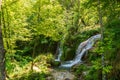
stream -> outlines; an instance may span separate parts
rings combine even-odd
[[[79,45],[76,51],[76,55],[74,59],[69,61],[67,61],[63,62],[65,63],[61,62],[60,57],[61,57],[63,52],[61,48],[59,48],[59,52],[58,57],[54,60],[57,61],[58,61],[62,63],[59,67],[60,68],[64,68],[69,69],[73,66],[82,62],[81,58],[82,60],[82,57],[87,53],[85,52],[92,48],[96,41],[99,40],[100,40],[101,36],[101,34],[96,34],[98,35],[95,35],[91,37],[85,41],[79,44]],[[69,71],[67,70],[56,70],[54,69],[51,73],[54,79],[55,80],[73,80],[75,76]]]
[[[99,40],[100,40],[101,36],[101,34],[96,34],[98,35],[95,35],[91,37],[85,41],[79,44],[79,45],[76,51],[76,55],[74,59],[69,61],[67,61],[63,63],[62,63],[60,67],[66,68],[70,68],[75,65],[82,62],[82,60],[81,60],[84,55],[85,55],[86,51],[87,51],[92,48],[96,41]],[[59,51],[58,58],[54,60],[57,61],[61,62],[60,58],[62,55],[63,51],[60,51],[63,49],[59,49]]]

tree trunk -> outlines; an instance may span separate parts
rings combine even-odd
[[[101,9],[101,2],[102,1],[98,0],[98,7],[99,19],[100,28],[101,30],[100,29],[101,33],[100,31],[101,35],[101,41],[103,44],[103,31],[104,33],[103,26],[102,16]],[[102,71],[101,72],[102,76],[102,80],[106,80],[105,72],[104,74],[103,71],[104,66],[105,68],[104,58],[104,54],[103,52],[101,56],[103,57],[101,57],[102,65]]]
[[[2,32],[1,23],[1,19],[0,17],[0,80],[5,80],[6,79],[5,68],[5,52],[3,42]],[[1,7],[2,1],[0,0],[0,14],[1,12]],[[2,16],[0,15],[1,18]]]
[[[3,42],[2,31],[1,26],[1,22],[0,24],[0,80],[5,80],[6,76],[5,71],[5,52]]]

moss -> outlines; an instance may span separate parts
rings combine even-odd
[[[74,53],[75,50],[71,48],[68,48],[65,53],[65,60],[67,61],[68,60],[72,60],[75,56],[75,51]]]
[[[79,80],[80,79],[84,80],[85,74],[83,74],[86,70],[87,69],[86,65],[82,64],[80,65],[76,65],[72,67],[72,72],[73,70],[76,77],[76,79],[74,80]]]
[[[60,66],[61,62],[59,61],[54,61],[50,64],[54,67],[56,67]]]

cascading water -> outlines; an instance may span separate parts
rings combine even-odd
[[[101,38],[101,34],[97,34],[97,35],[91,37],[87,40],[81,43],[80,44],[78,47],[78,49],[76,51],[76,55],[74,59],[70,61],[66,61],[65,63],[62,63],[60,67],[64,67],[69,68],[76,64],[80,63],[81,62],[82,62],[81,58],[82,58],[86,51],[87,51],[92,48],[95,42]],[[60,58],[62,54],[62,50],[60,49],[58,50],[60,51],[58,57],[55,61],[60,61]]]
[[[59,44],[58,51],[58,55],[56,59],[54,60],[60,62],[60,59],[62,55],[63,51],[63,45],[64,37],[63,37]]]
[[[60,47],[59,48],[58,50],[59,52],[57,59],[54,60],[56,61],[60,61],[60,59],[62,55],[62,51]]]

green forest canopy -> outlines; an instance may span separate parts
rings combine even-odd
[[[6,53],[6,70],[8,75],[15,80],[15,75],[17,79],[18,78],[23,77],[23,80],[30,79],[28,78],[24,79],[23,73],[24,73],[25,68],[23,67],[29,67],[32,60],[34,63],[37,61],[39,62],[35,65],[42,64],[42,61],[45,62],[42,69],[40,65],[39,68],[43,71],[41,79],[39,77],[38,80],[41,80],[45,78],[43,75],[45,75],[48,68],[48,64],[52,64],[52,60],[53,60],[57,52],[57,48],[61,42],[63,49],[63,54],[61,58],[62,61],[74,59],[73,58],[75,55],[76,48],[78,47],[79,43],[86,40],[91,36],[96,34],[97,33],[102,33],[100,32],[99,17],[99,5],[97,0],[2,0],[2,5],[0,13],[1,17],[1,21],[3,37],[4,45],[7,52]],[[74,71],[76,75],[76,80],[82,72],[87,70],[89,71],[89,75],[85,75],[84,80],[96,80],[101,79],[101,58],[102,53],[104,53],[105,59],[105,67],[102,71],[106,74],[106,78],[109,80],[118,80],[120,77],[120,42],[119,38],[120,30],[119,26],[120,24],[120,1],[118,0],[100,0],[101,4],[100,5],[101,13],[103,22],[103,26],[102,26],[104,29],[103,34],[104,38],[102,43],[100,42],[99,41],[96,45],[95,43],[95,49],[90,50],[89,53],[90,53],[87,62],[90,62],[85,64],[89,64],[92,66],[88,69],[85,65],[82,66],[84,67],[79,66],[76,71]],[[38,76],[41,76],[41,73],[39,73]],[[45,56],[46,54],[46,59],[43,59]],[[51,61],[47,62],[46,61],[48,60],[47,59]],[[27,72],[31,75],[33,74],[31,73]],[[42,60],[40,62],[39,59],[40,59]],[[36,79],[34,78],[31,80]],[[40,56],[42,55],[43,57]],[[33,76],[34,77],[34,73]]]

